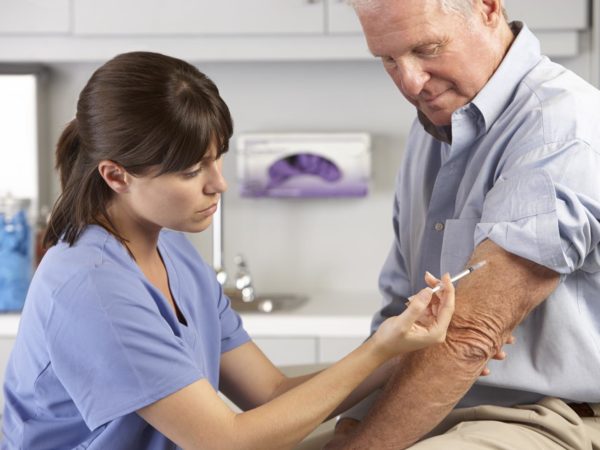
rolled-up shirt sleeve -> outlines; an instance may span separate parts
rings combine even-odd
[[[600,182],[597,177],[589,177],[589,167],[600,167],[600,158],[596,151],[584,146],[573,146],[551,158],[547,157],[514,171],[510,170],[506,176],[501,176],[487,195],[483,207],[481,220],[475,231],[475,246],[488,238],[507,251],[542,265],[564,275],[579,269],[591,272],[600,271],[600,258],[598,246],[600,241]]]

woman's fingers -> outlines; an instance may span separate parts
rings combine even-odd
[[[442,276],[441,284],[442,288],[438,293],[438,297],[440,298],[440,303],[437,314],[437,320],[443,327],[447,328],[454,312],[455,302],[455,296],[454,287],[450,279],[450,275],[447,273]]]
[[[438,286],[441,282],[442,281],[435,277],[429,272],[427,270],[424,278],[427,285],[432,288]]]
[[[431,300],[432,296],[431,289],[426,288],[409,298],[409,302],[407,302],[407,308],[402,315],[412,324],[418,320],[423,314],[426,310]]]

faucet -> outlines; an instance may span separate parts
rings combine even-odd
[[[235,256],[234,261],[237,266],[237,270],[235,280],[235,288],[241,293],[242,297],[242,301],[247,302],[251,302],[255,300],[255,293],[251,276],[246,263],[242,255],[240,254]]]
[[[234,259],[237,268],[232,287],[228,287],[227,282],[229,278],[223,263],[224,248],[223,239],[223,195],[222,194],[216,211],[213,217],[212,233],[213,243],[213,267],[216,272],[216,278],[223,288],[224,293],[229,297],[232,302],[236,302],[236,310],[257,311],[265,313],[270,313],[284,305],[288,309],[292,309],[302,304],[307,300],[307,296],[293,295],[284,295],[256,296],[252,278],[245,260],[241,254],[237,254]]]
[[[223,236],[223,195],[221,195],[216,212],[213,218],[213,231],[212,235],[213,239],[213,267],[216,272],[216,277],[218,281],[225,289],[228,277],[223,260],[224,251]],[[252,278],[244,258],[241,254],[237,254],[234,259],[237,267],[234,283],[235,288],[234,295],[241,298],[242,301],[248,303],[255,300],[255,291],[253,285]]]

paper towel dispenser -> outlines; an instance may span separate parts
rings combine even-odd
[[[253,133],[240,135],[237,142],[237,172],[241,195],[248,197],[358,197],[367,195],[371,169],[370,146],[370,136],[366,133]]]

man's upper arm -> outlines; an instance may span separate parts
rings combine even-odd
[[[457,289],[456,311],[448,332],[448,344],[461,359],[477,361],[480,365],[482,360],[487,360],[497,353],[516,326],[537,306],[547,298],[559,283],[559,274],[534,262],[508,252],[490,240],[486,240],[477,246],[471,259],[471,264],[484,260],[488,262],[483,268],[461,281]]]

